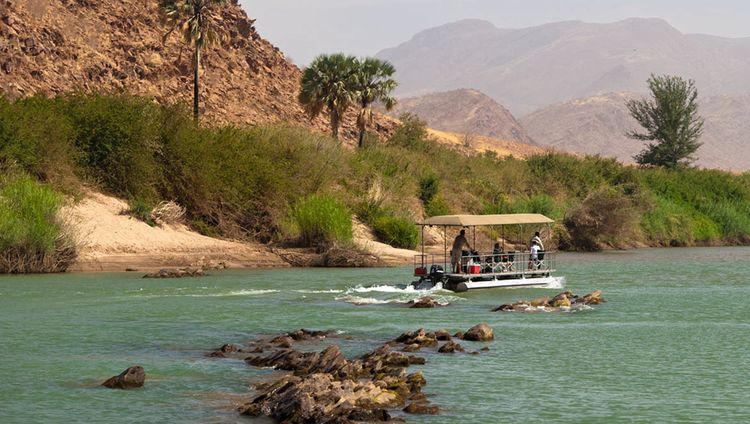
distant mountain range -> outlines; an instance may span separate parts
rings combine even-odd
[[[434,128],[458,133],[487,135],[495,138],[512,139],[566,151],[615,157],[626,162],[633,162],[633,157],[645,144],[625,137],[625,133],[640,127],[629,115],[624,102],[646,94],[646,80],[652,74],[672,74],[695,80],[699,91],[700,112],[706,121],[702,147],[696,155],[700,166],[737,170],[750,170],[750,152],[743,147],[750,145],[750,38],[734,39],[681,33],[663,20],[635,18],[609,24],[594,24],[579,22],[561,22],[523,29],[500,29],[483,20],[465,20],[422,31],[405,43],[378,53],[379,57],[390,61],[396,66],[402,110],[417,113]],[[517,121],[505,107],[521,118]]]
[[[400,99],[396,108],[390,113],[395,116],[405,112],[416,114],[426,121],[429,127],[440,130],[469,135],[478,135],[485,136],[500,140],[513,141],[529,144],[534,144],[526,131],[508,110],[480,91],[469,89],[460,89],[448,92],[438,93],[417,97]]]
[[[683,34],[663,20],[635,18],[608,24],[594,24],[575,21],[555,23],[522,29],[500,29],[488,22],[480,20],[465,20],[422,31],[404,44],[378,52],[378,57],[391,61],[396,67],[400,85],[398,95],[412,96],[467,87],[478,89],[507,107],[519,117],[544,107],[574,99],[614,92],[643,92],[648,75],[668,73],[694,79],[702,95],[728,95],[750,93],[750,38],[732,39],[703,35]]]
[[[558,150],[615,157],[625,162],[633,162],[633,156],[644,148],[644,143],[625,137],[626,132],[641,128],[630,115],[624,103],[629,99],[641,97],[634,93],[612,93],[604,95],[574,100],[550,106],[522,118],[521,123],[535,141],[542,145],[552,147]],[[703,167],[745,171],[750,169],[750,152],[747,148],[750,138],[750,95],[738,96],[717,96],[699,100],[699,113],[705,119],[704,133],[701,139],[703,145],[696,154],[696,164]]]

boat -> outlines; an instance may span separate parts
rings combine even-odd
[[[534,228],[545,227],[547,235],[555,221],[541,214],[496,214],[494,215],[448,215],[431,217],[415,224],[421,227],[422,236],[421,253],[414,258],[414,276],[419,278],[411,284],[418,289],[432,289],[439,285],[443,288],[456,292],[464,292],[470,290],[492,288],[537,287],[549,286],[558,283],[562,278],[554,276],[556,252],[550,251],[540,251],[535,259],[529,252],[506,251],[503,246],[502,253],[492,250],[481,252],[462,252],[460,269],[451,269],[450,247],[448,243],[448,229],[467,229],[473,234],[474,242],[470,244],[476,249],[476,232],[478,227],[499,227],[502,243],[505,243],[505,233],[529,231]],[[445,241],[442,254],[426,254],[424,233],[426,227],[442,227]]]

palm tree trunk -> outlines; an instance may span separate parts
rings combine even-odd
[[[199,79],[200,57],[200,48],[196,46],[194,54],[194,70],[193,93],[193,112],[194,120],[197,121],[199,120]]]
[[[364,147],[364,140],[366,132],[364,126],[360,126],[359,133],[359,140],[358,145],[360,149]]]
[[[330,120],[332,133],[332,137],[337,140],[338,140],[340,122],[340,118],[337,111],[335,109],[331,109],[330,114]]]

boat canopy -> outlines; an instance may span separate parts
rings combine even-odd
[[[551,224],[555,221],[541,214],[497,214],[495,215],[450,215],[430,217],[422,222],[417,223],[417,225],[466,227],[483,226],[517,225],[530,224]]]

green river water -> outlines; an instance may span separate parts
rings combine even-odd
[[[136,422],[259,423],[269,420],[238,417],[234,408],[250,395],[250,383],[273,372],[249,367],[240,361],[205,358],[206,352],[223,344],[301,328],[340,330],[353,340],[332,339],[351,355],[361,353],[404,332],[420,328],[459,331],[485,321],[494,328],[496,339],[489,343],[461,342],[472,351],[488,345],[491,351],[477,355],[423,353],[429,363],[409,370],[423,370],[428,382],[424,392],[443,410],[440,416],[404,416],[410,423],[581,422],[750,422],[750,317],[750,248],[646,250],[560,256],[558,272],[567,278],[565,287],[581,295],[600,288],[609,302],[590,309],[564,313],[491,313],[490,308],[515,300],[557,294],[561,289],[493,289],[462,294],[439,291],[432,295],[452,303],[449,307],[423,310],[405,308],[398,303],[419,297],[419,293],[397,287],[412,280],[409,268],[350,270],[314,269],[225,271],[200,279],[145,280],[137,273],[82,274],[0,277],[0,423],[132,423]],[[122,392],[97,387],[101,381],[136,363],[146,368],[147,381],[144,389]]]

